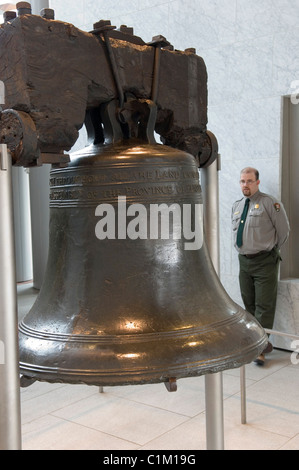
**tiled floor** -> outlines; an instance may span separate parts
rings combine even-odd
[[[177,392],[169,393],[163,384],[104,388],[103,394],[96,386],[49,384],[36,382],[29,387],[21,390],[22,426],[22,448],[26,450],[33,449],[52,450],[56,449],[147,450],[206,450],[205,386],[205,377],[179,380]],[[224,405],[224,437],[226,450],[299,450],[299,366],[291,363],[291,352],[275,350],[269,356],[264,368],[251,364],[246,367],[246,406],[247,424],[241,424],[240,381],[239,369],[223,372]],[[19,317],[23,316],[33,302],[36,293],[30,284],[19,285]]]

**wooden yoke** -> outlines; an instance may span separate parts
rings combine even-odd
[[[66,159],[64,152],[68,152],[76,142],[80,128],[86,123],[91,123],[98,144],[105,140],[105,134],[102,130],[102,107],[114,100],[118,103],[117,119],[125,120],[128,113],[132,116],[132,102],[139,103],[153,100],[153,86],[156,111],[155,129],[164,144],[184,150],[194,155],[201,167],[211,163],[217,157],[217,142],[213,135],[207,131],[207,75],[204,61],[191,49],[183,52],[175,50],[166,42],[157,39],[147,44],[129,28],[123,27],[118,31],[107,22],[96,22],[94,31],[88,33],[80,30],[71,24],[31,14],[22,14],[0,26],[0,79],[5,85],[6,95],[0,118],[0,142],[8,144],[15,166],[34,166],[43,162],[52,163],[63,163]]]

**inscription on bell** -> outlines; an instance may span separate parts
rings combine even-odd
[[[82,201],[87,200],[87,201],[105,199],[112,199],[122,195],[128,197],[143,197],[148,198],[156,196],[184,195],[193,194],[201,194],[201,189],[199,184],[191,184],[181,185],[155,185],[143,187],[141,186],[123,186],[120,188],[110,187],[112,188],[96,188],[92,190],[84,188],[78,189],[57,189],[51,188],[50,193],[50,201],[65,200],[63,201],[72,200],[78,200]]]
[[[103,183],[107,181],[107,175],[105,174],[98,174],[92,175],[88,174],[90,175],[72,175],[62,176],[50,177],[50,187],[57,186],[73,185],[78,184],[82,185],[91,184],[99,184]]]
[[[72,185],[92,185],[112,182],[113,183],[117,182],[121,183],[136,182],[160,182],[164,181],[166,182],[190,179],[194,179],[198,181],[198,173],[195,171],[190,171],[185,169],[177,170],[170,169],[140,170],[137,171],[133,170],[120,169],[119,171],[99,172],[95,174],[77,175],[67,175],[51,176],[50,181],[50,187]]]
[[[56,174],[52,170],[50,181],[50,200],[52,205],[60,201],[65,205],[78,201],[78,205],[99,203],[100,200],[111,201],[115,200],[120,196],[125,196],[129,199],[133,199],[144,198],[149,200],[160,196],[163,198],[188,195],[201,194],[201,189],[199,184],[197,171],[186,168],[128,168],[123,167],[112,170],[110,167],[103,166],[103,168],[97,168],[95,172],[91,174],[72,174],[73,169],[69,168]]]

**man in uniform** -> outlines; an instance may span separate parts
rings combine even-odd
[[[282,204],[270,195],[260,192],[259,187],[259,173],[256,169],[248,167],[241,171],[240,180],[241,189],[244,197],[233,204],[232,213],[232,224],[234,239],[234,245],[239,254],[239,279],[241,294],[246,310],[253,314],[264,328],[272,330],[276,306],[279,264],[281,260],[280,249],[287,239],[289,234],[289,222]],[[265,361],[265,353],[271,352],[273,348],[269,341],[266,350],[254,361],[259,365],[263,365]]]

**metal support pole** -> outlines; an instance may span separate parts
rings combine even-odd
[[[242,366],[240,369],[240,379],[241,399],[241,422],[242,424],[246,424],[247,420],[246,411],[246,370],[245,366]]]
[[[285,337],[296,340],[299,340],[299,336],[297,335],[291,334],[270,329],[265,329],[265,332],[270,335],[275,335],[283,337]]]
[[[211,165],[201,170],[201,180],[204,208],[204,222],[205,238],[215,270],[218,275],[220,270],[219,261],[219,200],[218,177],[218,172],[220,169],[220,154],[217,160]],[[222,373],[218,373],[205,376],[206,421],[206,430],[207,450],[224,450],[223,395],[223,380]]]
[[[246,425],[247,421],[246,400],[246,370],[245,365],[240,368],[240,383],[241,405],[241,423]],[[269,329],[265,329],[265,332],[270,335],[271,334],[279,336],[285,337],[296,340],[299,340],[299,336],[297,335],[281,332]]]
[[[202,189],[203,201],[203,210],[205,238],[211,259],[216,272],[219,276],[220,270],[220,265],[219,261],[220,257],[219,236],[219,184],[218,173],[220,170],[220,155],[215,162],[208,167],[200,170],[201,179],[200,180]]]
[[[34,289],[41,289],[46,268],[48,256],[49,236],[49,178],[51,166],[46,164],[38,168],[33,167],[29,169],[30,208],[31,214],[31,226],[32,248],[33,283]],[[49,0],[32,0],[28,3],[31,3],[32,14],[39,15],[42,9],[49,8]]]
[[[7,151],[7,146],[0,143],[0,450],[21,450],[21,444],[20,390],[18,350],[17,315],[17,301],[15,255],[13,213],[12,185],[11,170],[11,158]]]
[[[207,450],[224,450],[224,427],[223,420],[224,422],[223,409],[223,380],[222,373],[218,373],[205,376],[205,389],[206,411],[206,446]]]

